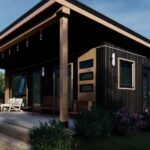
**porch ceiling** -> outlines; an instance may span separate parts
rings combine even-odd
[[[102,42],[106,41],[128,50],[138,54],[150,57],[150,52],[148,47],[141,44],[132,39],[122,35],[122,34],[115,31],[101,24],[96,21],[94,21],[87,17],[71,9],[71,13],[69,16],[69,43],[69,55],[77,53],[81,53],[85,51],[94,47],[101,46]],[[21,68],[38,64],[43,63],[47,61],[51,61],[59,58],[59,19],[55,23],[45,26],[42,30],[42,36],[43,40],[40,42],[40,30],[38,30],[30,36],[28,37],[29,43],[29,47],[26,47],[26,38],[24,38],[18,43],[19,49],[17,53],[17,42],[9,48],[5,49],[4,56],[0,55],[0,67],[10,70]],[[62,6],[57,4],[53,8],[50,13],[48,10],[43,13],[47,14],[49,13],[51,14],[60,8]],[[16,34],[21,34],[21,29],[18,29],[15,34],[11,35],[8,39],[13,39]],[[35,25],[35,22],[30,22],[30,27],[27,23],[24,30]],[[10,49],[11,53],[9,56],[9,50]],[[36,21],[37,25],[40,21]],[[4,42],[6,41],[1,41]]]
[[[55,23],[49,27],[44,29],[40,32],[40,31],[25,39],[18,43],[17,43],[10,48],[6,49],[3,53],[4,54],[3,59],[1,54],[0,61],[0,66],[8,70],[15,70],[21,68],[27,68],[31,67],[35,65],[41,64],[45,62],[51,61],[55,59],[58,59],[59,55],[59,23],[57,22]],[[42,40],[40,40],[40,35],[41,33],[42,34]],[[28,47],[26,44],[28,39]],[[17,49],[17,45],[18,47],[18,52]]]
[[[85,51],[94,47],[98,47],[99,46],[105,41],[115,45],[124,49],[140,55],[144,55],[145,56],[150,57],[150,50],[148,47],[141,44],[119,33],[114,31],[115,30],[110,30],[110,29],[96,22],[91,20],[88,18],[81,15],[80,14],[73,11],[72,10],[69,20],[69,49],[71,53],[80,52]]]

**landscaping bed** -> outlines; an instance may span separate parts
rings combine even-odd
[[[146,150],[150,149],[150,132],[148,131],[142,131],[144,132],[139,132],[134,135],[130,136],[122,136],[112,135],[108,137],[106,137],[102,139],[89,140],[85,139],[76,138],[77,146],[76,150]]]

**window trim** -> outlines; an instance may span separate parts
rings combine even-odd
[[[118,89],[123,90],[135,90],[135,70],[136,72],[135,67],[135,61],[132,60],[119,57],[118,60]],[[124,61],[131,63],[132,63],[132,87],[124,87],[120,86],[120,67],[121,63],[119,62]]]

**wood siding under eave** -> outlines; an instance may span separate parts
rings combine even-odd
[[[150,61],[145,57],[135,54],[116,48],[116,46],[112,45],[105,45],[98,48],[97,49],[97,99],[97,103],[98,103],[102,106],[103,106],[112,110],[114,110],[121,107],[126,107],[131,109],[139,113],[142,111],[142,95],[143,91],[142,82],[142,70],[143,70],[142,66],[146,64],[148,65],[149,64],[150,66]],[[127,59],[134,61],[135,61],[135,90],[123,89],[118,89],[118,58],[122,58]],[[115,53],[116,58],[115,59],[115,65],[113,68],[112,63],[112,53]]]
[[[78,58],[78,107],[79,105],[78,109],[79,111],[82,110],[90,110],[92,106],[96,105],[95,104],[96,96],[96,49],[94,48],[90,50],[83,54],[79,57]],[[93,66],[89,68],[82,68],[81,70],[80,66],[80,62],[86,61],[92,59],[93,61]],[[91,72],[93,73],[93,79],[87,80],[80,80],[80,74],[83,73],[88,73]],[[81,92],[80,90],[80,86],[83,85],[89,85],[89,84],[93,85],[93,91],[87,92]]]

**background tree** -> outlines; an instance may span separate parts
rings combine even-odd
[[[4,72],[0,72],[0,99],[3,98],[4,94],[5,84],[5,73]]]

